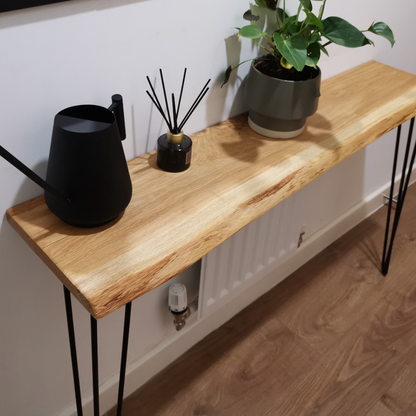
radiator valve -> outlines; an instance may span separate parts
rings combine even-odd
[[[169,298],[168,296],[169,309],[174,317],[174,324],[178,332],[185,326],[186,322],[186,318],[188,314],[187,292],[186,287],[182,284],[176,283],[171,285],[169,289]]]

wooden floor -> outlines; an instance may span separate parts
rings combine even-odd
[[[301,416],[305,415],[402,416],[416,415],[416,186],[409,188],[388,276],[383,278],[379,270],[386,215],[386,209],[382,209],[333,244],[276,287],[195,346],[165,370],[124,401],[123,416]]]

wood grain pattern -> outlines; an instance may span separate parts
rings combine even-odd
[[[414,363],[414,357],[412,361],[408,365],[389,390],[382,397],[382,404],[397,416],[412,416],[416,414],[416,367]]]
[[[165,372],[155,378],[144,391],[140,390],[126,401],[123,406],[123,414],[138,416],[193,415],[252,416],[250,409],[253,402],[265,400],[276,391],[284,392],[296,378],[309,369],[319,359],[319,354],[273,318],[268,318],[259,329],[249,322],[241,326],[242,320],[232,320],[211,334],[201,349],[201,343],[191,349],[183,358],[178,360]],[[195,395],[195,391],[204,392],[203,397]],[[246,407],[248,412],[243,411]]]
[[[90,230],[77,229],[61,222],[48,211],[41,198],[8,210],[7,215],[10,223],[41,258],[96,319],[101,318],[170,279],[191,265],[246,225],[335,165],[416,114],[416,76],[398,70],[375,62],[370,62],[323,82],[319,112],[309,119],[306,131],[296,139],[283,141],[267,139],[254,133],[248,126],[244,116],[237,117],[193,135],[194,146],[192,166],[187,172],[171,174],[156,168],[156,153],[152,152],[131,160],[129,166],[133,184],[133,198],[124,215],[108,226]]]
[[[382,403],[378,402],[370,411],[366,416],[397,416],[384,406]]]
[[[414,260],[416,243],[411,236],[416,233],[416,184],[409,189],[397,237],[399,248],[387,278],[381,275],[379,259],[374,260],[381,253],[387,209],[381,209],[338,240],[296,272],[195,346],[167,368],[125,400],[123,416],[168,416],[173,415],[196,416],[416,416],[416,331],[415,284],[416,266]],[[303,307],[309,313],[297,313],[290,321],[287,314]],[[114,408],[106,416],[116,416]],[[316,295],[324,290],[322,298]],[[339,301],[343,307],[335,307]]]

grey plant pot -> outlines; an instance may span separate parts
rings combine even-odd
[[[246,79],[244,93],[244,100],[249,109],[249,125],[253,130],[262,135],[271,138],[276,138],[287,139],[296,137],[302,133],[305,127],[306,118],[312,115],[317,111],[320,94],[321,72],[318,67],[318,75],[311,79],[304,81],[290,81],[277,79],[264,74],[255,68],[253,61],[248,75]]]

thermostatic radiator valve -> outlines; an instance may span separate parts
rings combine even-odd
[[[169,289],[169,299],[168,297],[169,309],[174,317],[174,324],[177,331],[181,330],[185,326],[186,322],[186,318],[188,309],[187,296],[187,292],[186,287],[182,284],[176,283],[171,285]]]

